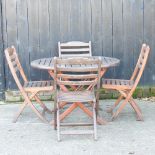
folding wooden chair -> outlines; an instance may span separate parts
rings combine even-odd
[[[31,108],[36,114],[39,118],[45,122],[47,122],[47,121],[44,116],[40,113],[32,103],[31,100],[34,99],[35,99],[37,103],[39,103],[42,108],[44,113],[46,111],[50,113],[51,112],[39,98],[38,95],[39,92],[45,92],[47,91],[52,93],[53,89],[53,82],[51,81],[28,81],[23,69],[18,58],[15,47],[12,46],[11,48],[7,48],[5,51],[5,55],[11,72],[16,83],[21,93],[24,98],[24,101],[19,111],[15,117],[14,120],[14,122],[16,122],[19,116],[20,116],[24,109],[27,105],[31,107]],[[21,77],[24,83],[23,86],[19,79],[18,76],[21,75]]]
[[[118,115],[123,109],[128,102],[129,102],[132,107],[135,111],[137,115],[138,120],[143,120],[142,114],[140,109],[134,100],[132,96],[132,95],[136,88],[140,80],[144,70],[146,64],[148,59],[148,57],[150,50],[149,46],[145,44],[143,44],[141,50],[138,61],[135,68],[133,73],[130,79],[130,80],[111,79],[103,79],[103,82],[102,87],[106,89],[116,90],[120,92],[120,96],[119,97],[116,101],[115,104],[107,111],[113,113],[113,109],[120,103],[123,98],[125,98],[125,99],[122,103],[118,109],[112,116],[112,120],[116,118]]]
[[[72,42],[62,43],[58,42],[59,56],[60,57],[83,57],[83,56],[85,57],[92,56],[91,45],[91,41],[89,41],[89,43],[82,42],[78,41],[70,41]]]
[[[101,64],[101,60],[100,60],[96,58],[80,58],[76,57],[78,58],[55,58],[54,60],[55,74],[54,80],[55,78],[55,87],[56,93],[55,91],[56,96],[55,100],[57,105],[57,131],[58,141],[60,141],[60,135],[63,134],[92,134],[94,135],[94,139],[97,139],[96,126],[96,96],[98,96],[99,95],[94,93],[94,87],[97,86],[97,93],[99,92],[98,90],[100,87],[100,76]],[[91,105],[93,110],[93,124],[83,123],[60,123],[60,111],[64,102],[66,106],[66,103],[72,103],[70,107],[64,112],[70,114],[74,109],[78,107],[84,111],[85,113],[85,107],[84,103],[87,103]],[[94,130],[90,130],[66,131],[60,131],[60,126],[64,126],[65,125],[78,125],[76,126],[83,125],[93,125]],[[60,89],[62,85],[66,87],[70,87],[73,89],[69,89],[66,91]]]

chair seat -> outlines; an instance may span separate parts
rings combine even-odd
[[[132,87],[134,83],[134,81],[132,80],[116,79],[103,79],[102,83],[102,87],[106,89],[124,90],[125,89],[126,90],[130,90]]]
[[[30,92],[35,90],[36,89],[38,91],[47,91],[51,90],[52,92],[53,88],[53,84],[54,86],[53,81],[28,81],[30,82],[25,82],[23,88],[24,86],[24,90]]]
[[[91,101],[95,102],[96,101],[94,92],[90,91],[75,91],[71,92],[73,91],[68,92],[58,91],[57,98],[58,98],[58,102],[87,102]]]

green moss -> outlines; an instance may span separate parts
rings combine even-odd
[[[152,88],[148,87],[137,87],[133,94],[134,99],[135,98],[139,98],[148,97],[155,96],[155,87],[150,87]],[[110,99],[115,99],[119,97],[119,92],[117,91],[106,90],[101,88],[100,91],[100,99],[105,99],[103,98]]]
[[[133,98],[142,98],[143,96],[143,89],[141,87],[137,87],[133,94]]]
[[[150,90],[150,96],[155,96],[155,87],[151,87]]]
[[[133,92],[133,97],[135,98],[139,98],[148,97],[155,96],[155,87],[148,87],[150,86],[140,87],[141,86],[137,87],[134,93]],[[10,91],[10,90],[5,92],[6,100],[8,102],[23,102],[23,98],[19,92],[20,91]],[[102,88],[99,91],[100,95],[100,99],[117,99],[119,95],[119,92],[117,91],[106,90]],[[54,99],[54,94],[50,95],[39,95],[39,97],[40,97],[42,101],[53,101]]]

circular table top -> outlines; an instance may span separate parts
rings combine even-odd
[[[31,62],[31,66],[34,68],[45,70],[54,70],[53,58],[55,57],[50,57],[52,58],[44,58],[35,60]],[[101,66],[102,68],[106,68],[113,67],[119,65],[120,61],[119,59],[110,57],[96,56],[92,56],[95,57],[100,57],[102,61],[102,65]]]

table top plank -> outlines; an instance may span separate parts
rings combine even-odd
[[[49,58],[44,58],[35,60],[31,62],[31,65],[33,68],[45,70],[54,70],[53,57]],[[102,62],[102,63],[101,67],[103,68],[107,68],[117,66],[119,65],[120,61],[119,59],[110,57],[97,56],[93,56],[94,58],[99,57],[101,58]],[[80,65],[79,65],[80,68],[82,66]],[[93,66],[89,66],[92,67],[93,69]],[[71,67],[75,67],[75,66],[73,66]],[[77,67],[78,67],[77,65],[76,68]]]

